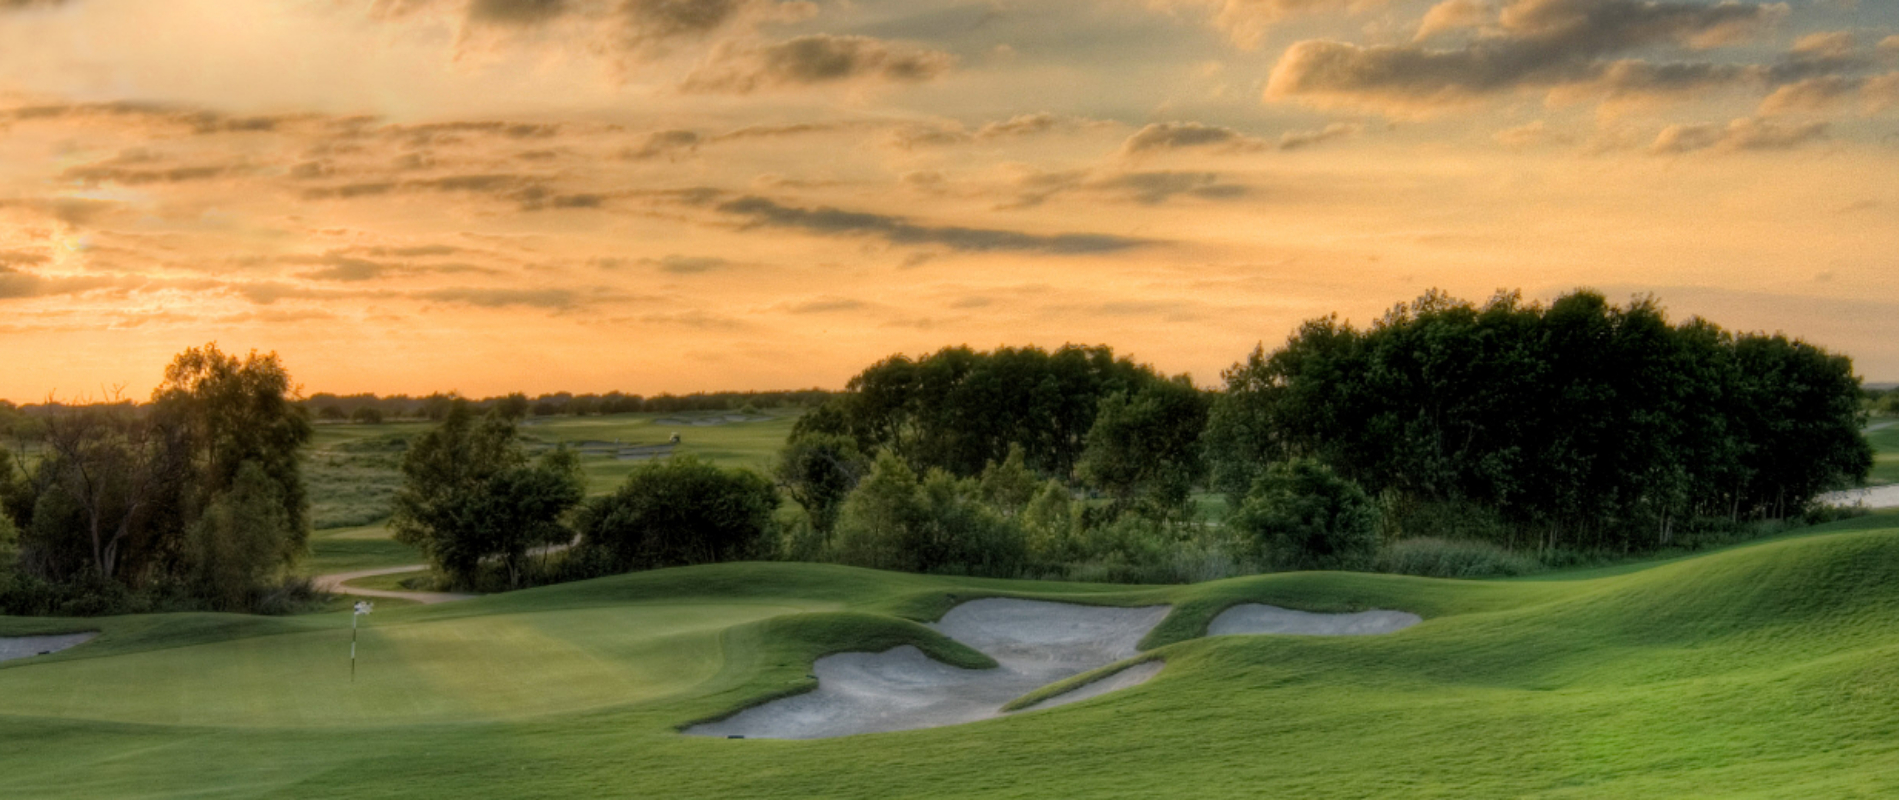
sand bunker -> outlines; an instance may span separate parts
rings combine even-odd
[[[1818,500],[1824,504],[1838,506],[1860,506],[1871,509],[1899,508],[1899,484],[1861,488],[1829,493],[1820,496]]]
[[[21,637],[0,637],[0,661],[28,658],[63,650],[82,644],[96,637],[96,632],[60,635]]]
[[[1229,608],[1220,614],[1209,624],[1208,634],[1214,636],[1244,634],[1276,634],[1342,636],[1383,634],[1409,627],[1422,621],[1421,617],[1410,613],[1386,610],[1372,610],[1348,614],[1325,614],[1301,611],[1260,604],[1244,604]]]
[[[1129,609],[1005,599],[983,599],[960,604],[931,627],[996,659],[999,668],[969,671],[935,661],[911,645],[879,653],[843,653],[818,659],[813,666],[819,689],[743,711],[728,719],[689,728],[687,734],[713,736],[741,735],[750,738],[820,738],[951,725],[1001,716],[1003,705],[1037,688],[1136,655],[1138,642],[1167,614],[1168,606]]]
[[[689,728],[686,734],[719,737],[811,739],[952,725],[1003,716],[1002,706],[1043,686],[1137,656],[1139,641],[1168,614],[1169,607],[1113,608],[1010,599],[983,599],[960,604],[930,627],[997,660],[998,668],[971,671],[936,662],[914,646],[902,646],[880,653],[845,653],[819,658],[813,666],[817,690],[753,707],[726,719]],[[1416,624],[1418,616],[1389,610],[1329,616],[1249,604],[1216,617],[1214,633],[1291,633],[1335,635],[1382,633]],[[1037,711],[1087,699],[1145,682],[1163,669],[1162,662],[1149,660],[1025,708]]]

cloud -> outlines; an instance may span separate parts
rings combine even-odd
[[[1431,8],[1422,19],[1414,41],[1423,41],[1441,33],[1477,27],[1484,22],[1491,12],[1490,7],[1479,0],[1444,0]]]
[[[468,18],[476,21],[509,25],[537,25],[553,19],[567,12],[569,8],[568,0],[471,0],[468,10]]]
[[[939,245],[962,252],[1014,251],[1067,255],[1116,252],[1156,244],[1155,241],[1101,234],[1066,234],[1042,235],[1016,231],[948,226],[928,226],[915,224],[902,217],[850,211],[829,207],[810,209],[786,206],[766,198],[747,196],[720,203],[716,208],[719,212],[748,219],[748,225],[796,229],[819,235],[852,236],[873,236],[898,245]]]
[[[839,297],[821,297],[780,306],[786,313],[797,314],[831,313],[862,310],[870,306],[862,300]]]
[[[717,49],[707,63],[687,77],[681,87],[684,91],[702,93],[749,93],[761,90],[804,87],[845,82],[868,81],[912,83],[930,80],[953,68],[955,57],[941,51],[867,37],[814,34],[763,45],[729,43]]]
[[[0,251],[0,269],[22,266],[35,266],[47,263],[52,259],[44,254],[13,251]]]
[[[1832,75],[1805,79],[1778,87],[1761,102],[1758,112],[1764,115],[1824,111],[1851,95],[1862,83],[1858,80],[1836,75]]]
[[[516,306],[558,310],[568,310],[578,305],[575,291],[564,289],[453,288],[446,288],[415,293],[417,298],[430,301],[462,304],[485,308],[499,308]]]
[[[1125,197],[1141,204],[1153,205],[1163,203],[1175,197],[1184,195],[1204,199],[1226,200],[1244,196],[1249,190],[1242,185],[1222,182],[1215,172],[1133,172],[1115,176],[1090,184],[1090,188],[1120,193]]]
[[[28,298],[55,295],[78,294],[115,285],[119,281],[112,277],[98,276],[47,277],[0,264],[0,300]]]
[[[1388,0],[1153,0],[1154,4],[1163,7],[1213,7],[1212,22],[1216,28],[1228,34],[1235,44],[1248,49],[1256,47],[1271,27],[1292,17],[1327,12],[1341,12],[1385,5]]]
[[[1634,60],[1605,64],[1600,57],[1639,48],[1664,45],[1699,49],[1733,43],[1786,15],[1787,6],[1725,2],[1717,4],[1639,0],[1514,0],[1499,11],[1495,32],[1453,49],[1430,49],[1417,44],[1364,46],[1325,40],[1302,40],[1288,49],[1273,69],[1265,95],[1268,100],[1290,99],[1321,106],[1342,105],[1365,106],[1387,111],[1423,111],[1527,88],[1546,88],[1608,79],[1612,90],[1625,92],[1700,84],[1722,73],[1718,65],[1649,65]]]
[[[1333,140],[1351,137],[1362,131],[1362,125],[1350,123],[1333,123],[1321,130],[1291,131],[1282,134],[1277,147],[1282,150],[1293,150],[1307,147]]]
[[[658,259],[642,258],[639,263],[658,267],[662,271],[675,274],[700,274],[725,268],[732,265],[731,261],[718,257],[698,257],[670,254]]]
[[[1893,108],[1899,108],[1899,71],[1868,79],[1862,89],[1862,100],[1868,113],[1877,114]]]
[[[1530,123],[1500,131],[1493,135],[1493,139],[1504,146],[1516,149],[1524,149],[1551,144],[1566,144],[1573,141],[1572,137],[1550,129],[1545,121],[1537,120]]]
[[[1245,135],[1233,129],[1194,122],[1166,122],[1146,125],[1128,138],[1120,149],[1125,156],[1136,156],[1180,149],[1203,148],[1225,152],[1258,150],[1267,147],[1263,140]]]
[[[682,152],[689,153],[695,150],[704,139],[699,133],[689,130],[663,130],[650,133],[637,149],[629,148],[621,152],[621,156],[628,160],[648,160],[664,156],[671,157]]]
[[[1797,125],[1786,125],[1769,120],[1754,118],[1734,119],[1725,126],[1709,124],[1672,125],[1663,129],[1649,149],[1654,154],[1677,154],[1710,149],[1730,151],[1790,150],[1825,138],[1829,127],[1825,122],[1813,122]]]
[[[159,166],[161,157],[143,150],[132,150],[112,159],[91,165],[77,166],[65,170],[61,176],[64,180],[88,184],[113,183],[128,186],[169,183],[179,183],[217,179],[232,173],[238,168],[229,165]]]

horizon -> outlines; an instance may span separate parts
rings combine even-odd
[[[0,4],[0,344],[0,398],[148,396],[174,353],[215,340],[227,353],[276,352],[303,388],[337,394],[675,393],[837,387],[877,359],[944,348],[1094,343],[1206,386],[1259,343],[1273,349],[1303,320],[1335,313],[1362,326],[1434,286],[1476,303],[1502,288],[1539,302],[1587,286],[1616,303],[1652,293],[1675,321],[1700,315],[1733,332],[1781,332],[1849,357],[1868,384],[1899,382],[1899,184],[1899,6],[1829,0],[1794,4],[1695,0],[1275,0],[996,0],[987,3],[736,0],[701,5],[595,0],[352,0],[252,5],[221,0],[27,0]]]

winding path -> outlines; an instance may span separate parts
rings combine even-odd
[[[438,592],[417,592],[371,589],[347,586],[347,582],[357,579],[425,570],[429,568],[425,563],[314,576],[313,582],[318,591],[366,597],[410,600],[422,604],[432,604],[477,598],[477,594]]]

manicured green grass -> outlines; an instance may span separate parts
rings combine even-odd
[[[347,680],[348,614],[269,618],[197,613],[78,621],[0,618],[0,634],[103,629],[99,641],[55,656],[0,667],[0,774],[10,797],[527,796],[752,797],[1867,797],[1899,794],[1899,514],[1888,512],[1686,559],[1617,568],[1618,574],[1557,581],[1456,581],[1351,573],[1287,573],[1176,587],[1130,587],[913,576],[822,565],[732,564],[635,574],[432,606],[380,609],[365,620],[357,682]],[[1168,666],[1148,684],[1064,707],[963,726],[809,742],[711,740],[677,735],[677,727],[809,686],[810,661],[827,652],[914,643],[947,660],[975,666],[981,657],[918,626],[962,600],[995,593],[1114,604],[1174,603],[1175,611],[1146,643]],[[1241,600],[1321,610],[1379,607],[1414,610],[1426,623],[1379,637],[1198,637],[1213,614]]]
[[[1875,464],[1868,482],[1872,484],[1884,484],[1899,483],[1899,425],[1890,425],[1868,433],[1867,438],[1875,449]]]
[[[310,553],[300,562],[299,569],[306,574],[317,575],[423,563],[425,559],[420,552],[391,538],[391,534],[381,522],[372,525],[316,531],[312,534],[309,544]]]

